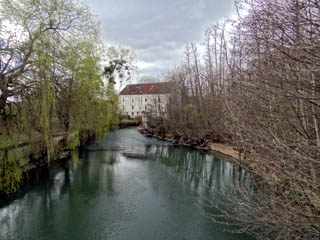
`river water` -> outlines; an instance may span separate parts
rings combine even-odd
[[[100,142],[93,142],[81,153],[79,159],[56,164],[32,177],[29,181],[13,199],[0,201],[0,239],[38,239],[49,240],[76,239],[149,240],[165,239],[180,240],[215,239],[219,240],[230,239],[251,239],[245,235],[238,235],[224,231],[225,226],[213,223],[204,213],[216,210],[203,205],[203,199],[216,199],[215,191],[230,189],[239,184],[250,184],[250,178],[247,173],[228,162],[201,151],[172,145],[172,144],[143,136],[135,129],[123,129],[108,133]]]

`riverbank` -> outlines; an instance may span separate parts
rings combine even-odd
[[[54,134],[52,141],[54,151],[49,154],[47,153],[46,148],[41,137],[33,139],[32,141],[28,140],[21,140],[10,144],[4,145],[0,147],[0,160],[5,160],[11,163],[11,168],[7,168],[7,172],[0,171],[0,197],[10,196],[18,191],[23,184],[28,181],[28,177],[35,171],[40,169],[49,168],[52,164],[69,159],[73,157],[78,148],[86,144],[90,141],[94,139],[94,135],[89,133],[79,135],[75,133],[68,134],[66,133],[60,133],[58,134]]]
[[[225,156],[229,157],[232,162],[237,162],[234,160],[239,160],[241,157],[241,152],[236,149],[232,146],[226,144],[214,142],[208,139],[196,139],[190,138],[177,134],[174,135],[161,132],[156,129],[145,128],[140,126],[139,128],[138,128],[141,133],[146,135],[147,136],[156,138],[162,140],[168,141],[177,144],[198,149],[203,150],[217,154],[222,154]]]
[[[119,129],[121,129],[131,127],[138,127],[140,124],[142,122],[136,119],[132,119],[124,118],[126,119],[121,119],[119,125]]]

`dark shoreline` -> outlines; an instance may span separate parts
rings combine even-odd
[[[167,141],[177,145],[188,147],[214,154],[234,164],[239,165],[239,160],[240,152],[236,150],[231,146],[226,145],[221,143],[216,143],[210,140],[202,140],[192,139],[185,137],[181,136],[175,137],[170,134],[165,134],[161,133],[156,129],[152,129],[139,126],[138,129],[140,132],[148,137],[156,138],[160,140]]]

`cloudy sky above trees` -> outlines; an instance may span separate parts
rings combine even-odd
[[[235,14],[233,0],[119,0],[115,1],[109,0],[87,0],[88,5],[91,7],[93,13],[97,15],[101,23],[102,35],[106,42],[116,45],[127,47],[132,49],[137,58],[138,72],[138,76],[149,75],[157,77],[178,65],[182,60],[185,44],[191,42],[201,42],[204,30],[214,23]]]

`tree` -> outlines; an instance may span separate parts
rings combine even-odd
[[[231,95],[226,103],[226,107],[229,111],[228,122],[234,133],[234,144],[244,152],[244,157],[238,162],[253,174],[255,182],[255,191],[251,192],[246,189],[241,189],[242,196],[246,201],[231,198],[234,207],[224,211],[227,221],[236,221],[243,231],[248,231],[262,238],[295,239],[303,239],[305,235],[314,236],[319,236],[319,175],[320,170],[318,136],[319,105],[317,103],[320,95],[316,88],[315,79],[318,75],[316,69],[319,56],[318,51],[319,30],[316,18],[318,6],[315,1],[284,1],[276,0],[268,1],[260,0],[251,2],[238,0],[238,4],[246,9],[246,15],[241,17],[238,27],[242,34],[241,38],[237,38],[237,49],[241,50],[241,59],[233,69],[232,75],[237,77],[230,90]]]
[[[58,44],[63,44],[64,38],[68,35],[76,35],[80,36],[95,35],[97,30],[95,21],[89,12],[88,8],[81,4],[77,4],[70,0],[55,0],[51,1],[37,0],[26,0],[22,1],[10,0],[1,0],[1,7],[0,18],[2,23],[1,34],[1,57],[0,88],[1,92],[0,101],[1,116],[4,123],[10,114],[8,105],[10,105],[8,98],[13,97],[15,91],[18,86],[23,86],[27,89],[32,81],[26,81],[26,78],[21,76],[27,74],[28,70],[32,69],[32,64],[35,60],[36,56],[39,52],[38,48],[41,42],[56,48]],[[51,57],[55,56],[52,52],[46,54],[52,54]]]
[[[196,44],[190,44],[186,47],[184,63],[178,68],[168,74],[167,79],[175,82],[167,110],[167,115],[163,125],[157,125],[175,136],[190,140],[208,138],[212,141],[220,141],[230,143],[241,152],[241,157],[236,162],[252,174],[251,186],[235,186],[236,198],[232,198],[223,191],[225,202],[220,202],[215,198],[210,204],[220,210],[220,215],[210,216],[214,221],[236,225],[238,232],[247,232],[263,239],[303,239],[307,236],[317,238],[320,234],[319,221],[320,193],[319,176],[320,170],[320,142],[319,117],[320,111],[319,70],[319,44],[320,40],[319,5],[317,1],[309,0],[258,0],[252,1],[238,0],[237,4],[239,16],[237,20],[214,25],[205,32],[204,48],[205,52],[204,61],[199,61],[200,56]],[[233,24],[227,29],[224,24]]]
[[[38,0],[0,0],[1,5],[0,12],[1,31],[0,50],[0,166],[0,178],[5,180],[0,183],[0,191],[8,193],[17,189],[22,180],[22,171],[30,161],[36,161],[31,156],[40,154],[48,164],[63,144],[65,148],[72,149],[76,147],[82,139],[91,135],[100,137],[106,131],[117,126],[117,103],[115,95],[111,97],[112,101],[103,99],[106,90],[102,81],[101,56],[97,21],[90,13],[86,6],[72,0],[54,0],[50,1]],[[29,144],[28,151],[23,151],[17,146]],[[64,136],[63,142],[57,144],[56,135]]]
[[[111,83],[115,84],[118,78],[121,86],[123,82],[123,80],[128,81],[131,77],[132,73],[135,69],[134,63],[135,59],[135,57],[132,52],[128,49],[120,47],[116,47],[110,46],[112,47],[108,47],[105,51],[106,53],[105,60],[109,62],[104,68],[104,73],[108,81],[109,82],[113,82]]]

